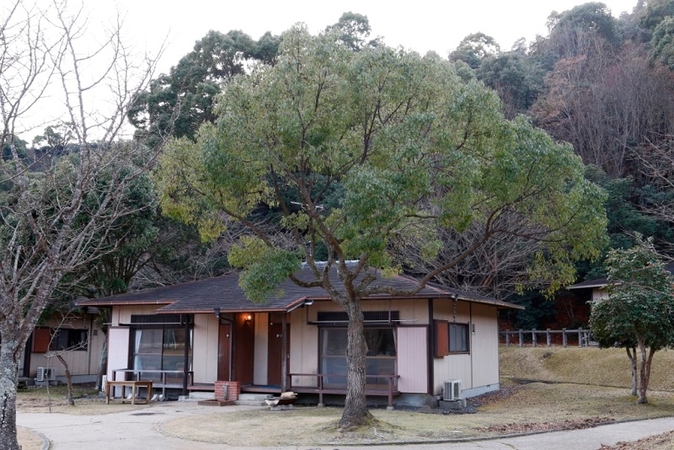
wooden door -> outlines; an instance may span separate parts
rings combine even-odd
[[[283,352],[283,323],[273,323],[269,325],[268,338],[268,379],[267,381],[269,385],[279,386],[283,386],[283,364],[284,356],[286,359],[286,367],[289,367],[290,332],[290,326],[286,323],[286,339],[285,337],[286,347]]]
[[[398,381],[398,387],[399,391],[407,393],[427,393],[428,389],[427,332],[427,327],[397,327],[397,373],[400,377]]]
[[[221,323],[219,327],[219,338],[218,361],[218,370],[217,379],[221,381],[230,381],[231,351],[232,351],[231,342],[231,324],[227,323]]]
[[[240,313],[235,316],[233,348],[233,373],[234,379],[231,381],[238,381],[243,385],[253,384],[254,372],[254,342],[255,338],[254,325],[255,315],[251,316],[251,320],[248,320],[249,314]]]

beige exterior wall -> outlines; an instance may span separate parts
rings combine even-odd
[[[497,384],[499,383],[498,344],[497,309],[488,305],[478,304],[472,304],[471,345],[472,373],[472,387],[475,388]]]
[[[316,316],[316,311],[324,304],[316,302],[314,305],[302,307],[297,309],[290,314],[290,348],[291,348],[289,373],[316,374],[318,369],[319,335],[317,326],[307,324],[307,314],[315,320]],[[292,381],[293,385],[302,386],[317,386],[317,379],[313,377],[293,377]]]
[[[463,390],[478,389],[499,383],[497,324],[497,309],[493,306],[448,300],[433,300],[434,318],[470,325],[470,354],[454,354],[441,358],[434,358],[432,363],[434,384],[431,389],[434,394],[440,394],[445,380],[461,379]],[[423,393],[428,391],[427,352],[432,351],[432,343],[426,343],[428,324],[428,301],[424,299],[413,301],[380,300],[363,302],[363,311],[399,311],[401,323],[397,330],[398,341],[398,371],[401,376],[401,391]],[[343,311],[339,305],[326,301],[316,301],[313,305],[297,308],[285,317],[290,328],[290,356],[289,373],[316,374],[319,366],[319,326],[307,322],[316,322],[318,311]],[[196,314],[193,335],[193,360],[194,382],[199,383],[213,383],[217,377],[219,332],[219,320],[212,314]],[[254,340],[254,384],[267,385],[268,331],[270,315],[266,313],[256,313],[254,319],[255,327]],[[160,306],[144,306],[140,307],[116,307],[112,319],[113,325],[130,322],[131,314],[153,314]],[[293,377],[293,386],[316,386],[317,378],[309,377]],[[118,337],[126,339],[125,343],[118,342],[116,346],[123,347],[128,359],[128,330],[125,338],[122,331]],[[415,358],[411,364],[407,358]]]
[[[470,347],[470,354],[451,354],[442,358],[434,358],[434,381],[433,392],[436,396],[441,393],[445,380],[461,379],[463,390],[477,389],[499,384],[498,346],[497,310],[494,306],[456,301],[456,309],[452,300],[435,300],[434,305],[434,318],[469,325]]]
[[[194,374],[194,383],[213,383],[217,380],[219,332],[219,319],[213,314],[195,314],[194,319],[192,357],[192,367]]]
[[[157,310],[165,305],[143,305],[141,306],[120,306],[114,307],[111,316],[111,322],[112,326],[116,326],[120,324],[129,324],[131,321],[131,314],[135,315],[156,314]]]
[[[604,288],[594,288],[592,291],[592,299],[593,301],[608,297],[608,293],[606,289]]]
[[[113,373],[115,370],[128,369],[130,329],[126,327],[110,326],[108,333],[109,340],[108,351],[108,356],[107,379],[112,380],[116,379]]]
[[[65,377],[65,366],[54,356],[58,353],[64,358],[72,375],[74,376],[87,375],[96,375],[98,372],[98,364],[104,341],[104,335],[93,323],[93,316],[89,315],[85,315],[62,322],[58,320],[48,320],[42,327],[54,329],[58,328],[65,329],[84,329],[88,330],[88,337],[89,341],[86,349],[61,352],[31,353],[29,373],[32,378],[36,376],[38,367],[52,367],[56,377]]]

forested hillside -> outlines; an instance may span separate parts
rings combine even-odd
[[[567,11],[551,14],[548,21],[549,34],[532,43],[516,42],[510,50],[501,50],[487,34],[474,34],[466,37],[449,58],[467,67],[467,76],[474,76],[498,92],[506,115],[526,114],[537,125],[559,140],[569,142],[588,167],[587,177],[605,188],[609,196],[606,204],[610,242],[608,248],[630,247],[635,232],[654,237],[657,249],[668,258],[672,256],[672,220],[674,216],[672,193],[674,106],[674,3],[670,0],[639,0],[630,14],[613,17],[606,5],[592,1]],[[561,294],[559,304],[553,305],[533,294],[518,297],[530,309],[514,322],[516,326],[541,327],[555,323],[564,326],[577,326],[585,320],[583,311],[573,317],[561,310],[569,308],[569,295]],[[579,263],[578,281],[604,276],[602,260],[592,263]],[[582,300],[576,303],[578,309],[584,310]]]
[[[522,116],[558,141],[569,143],[587,166],[587,178],[607,190],[608,243],[604,248],[629,247],[635,232],[654,237],[658,251],[671,256],[673,210],[672,193],[674,103],[674,0],[638,0],[632,12],[615,18],[604,3],[592,2],[549,15],[547,36],[539,36],[534,42],[516,41],[509,50],[500,47],[489,35],[489,30],[478,30],[464,39],[449,55],[439,55],[455,63],[455,70],[464,81],[478,80],[499,93],[503,115],[510,120]],[[258,64],[274,65],[282,37],[268,32],[256,41],[243,31],[212,30],[194,45],[194,50],[175,63],[168,73],[158,75],[144,92],[137,96],[127,118],[136,130],[136,139],[155,149],[171,138],[197,139],[200,125],[218,120],[214,110],[217,99],[234,77],[247,74]],[[136,199],[152,206],[120,227],[120,249],[99,261],[83,288],[90,296],[214,275],[229,269],[225,253],[241,232],[235,223],[228,224],[228,233],[211,242],[202,242],[193,226],[179,223],[163,216],[153,186],[138,187]],[[575,312],[574,300],[562,291],[559,303],[551,303],[537,292],[548,280],[532,278],[527,268],[536,249],[514,238],[488,244],[437,278],[438,282],[525,304],[529,311],[511,319],[516,326],[534,327],[556,322],[561,326],[576,326],[586,320],[582,311]],[[336,32],[344,46],[355,52],[385,44],[386,38],[372,38],[368,18],[356,13],[346,13],[325,31]],[[74,151],[68,143],[68,123],[59,128],[50,128],[32,143],[19,143],[18,147],[29,155],[43,154],[53,157]],[[469,247],[480,230],[470,228],[459,231],[443,230],[443,245],[438,252],[448,258]],[[602,258],[595,261],[578,261],[578,281],[603,276]],[[401,254],[401,265],[408,273],[419,274],[429,270],[428,260]],[[534,289],[520,296],[512,293],[521,287]],[[273,210],[264,212],[272,222],[276,219]]]

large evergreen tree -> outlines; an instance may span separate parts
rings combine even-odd
[[[425,242],[420,250],[432,259],[440,244],[438,229],[465,230],[473,224],[481,224],[481,233],[469,247],[441,262],[422,278],[417,290],[437,274],[452,267],[485,244],[512,234],[540,243],[531,257],[530,275],[559,283],[573,279],[572,263],[577,257],[597,256],[605,225],[601,189],[583,179],[584,167],[568,146],[560,145],[522,119],[510,122],[503,118],[496,95],[477,82],[463,83],[448,61],[381,46],[353,51],[331,32],[313,38],[301,27],[286,32],[275,66],[262,67],[229,83],[218,104],[215,123],[202,126],[196,143],[185,139],[174,141],[162,158],[159,178],[163,211],[199,225],[205,237],[215,237],[224,229],[223,216],[247,226],[249,234],[230,254],[230,262],[242,268],[241,283],[248,297],[259,302],[274,294],[277,284],[288,277],[301,286],[320,286],[348,313],[348,390],[341,425],[344,429],[371,421],[365,402],[365,347],[361,299],[388,290],[377,282],[381,275],[398,271],[393,248],[404,248],[410,240]],[[295,279],[293,273],[304,259],[316,277],[310,282]],[[273,208],[282,218],[275,224],[259,212]],[[327,275],[336,268],[340,282],[333,284]],[[325,255],[326,265],[317,264],[317,254]],[[508,226],[517,217],[515,230]],[[354,267],[347,260],[358,260]]]

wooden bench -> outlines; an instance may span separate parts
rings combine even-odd
[[[136,380],[132,380],[128,381],[107,381],[105,389],[106,404],[109,404],[111,387],[122,387],[122,404],[126,398],[126,387],[131,387],[131,404],[135,406],[137,388],[145,387],[147,389],[146,404],[151,402],[153,382],[152,381]],[[114,397],[114,390],[113,395]]]

